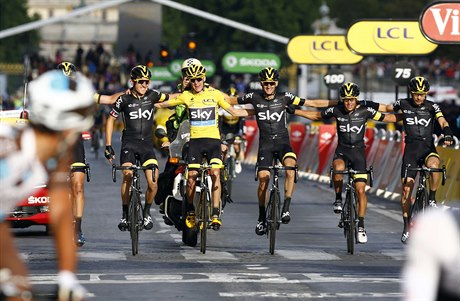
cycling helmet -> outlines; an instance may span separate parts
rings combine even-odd
[[[186,69],[192,65],[202,66],[202,65],[201,61],[195,58],[188,58],[184,60],[181,67],[181,70],[184,76],[184,74]]]
[[[200,65],[196,65],[192,64],[185,70],[185,76],[189,78],[200,78],[205,76],[206,74],[206,70],[204,66]]]
[[[132,80],[145,79],[150,80],[151,76],[151,73],[147,66],[143,65],[138,65],[134,67],[133,67],[130,73],[130,77]]]
[[[340,98],[356,98],[359,96],[360,92],[360,90],[357,84],[350,82],[346,82],[348,83],[344,83],[339,89],[339,94]]]
[[[30,123],[36,125],[40,125],[50,130],[56,131],[71,130],[84,131],[90,129],[94,121],[93,113],[94,109],[94,102],[93,97],[95,92],[91,81],[79,72],[75,72],[73,77],[65,76],[61,71],[53,70],[43,74],[29,83],[30,107]]]
[[[408,86],[411,93],[428,93],[428,92],[430,88],[429,82],[423,77],[419,76],[411,79]]]
[[[67,76],[73,76],[74,73],[77,72],[77,69],[75,65],[70,62],[69,62],[63,61],[65,62],[61,62],[57,67],[57,69],[60,69],[66,77]]]
[[[280,80],[279,79],[279,71],[271,67],[267,67],[260,71],[259,76],[261,82],[269,81],[271,82]]]

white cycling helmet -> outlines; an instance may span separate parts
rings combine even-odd
[[[75,72],[75,76],[71,78],[66,76],[59,70],[53,70],[43,74],[29,84],[30,106],[30,123],[37,125],[41,125],[50,130],[57,131],[69,130],[84,131],[90,129],[94,122],[94,102],[93,98],[95,92],[91,81],[79,72]]]
[[[184,60],[181,67],[182,74],[184,75],[185,70],[191,66],[194,65],[198,66],[202,66],[202,65],[201,61],[195,58],[188,58]]]

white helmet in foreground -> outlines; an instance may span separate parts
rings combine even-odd
[[[51,130],[56,131],[70,130],[83,131],[90,129],[94,122],[94,102],[93,97],[95,92],[92,84],[90,80],[80,73],[76,72],[73,78],[65,76],[60,70],[53,70],[43,74],[29,84],[30,106],[30,123],[37,125],[41,125]]]

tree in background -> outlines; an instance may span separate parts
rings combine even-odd
[[[0,62],[14,62],[18,63],[22,62],[24,54],[33,52],[38,49],[39,41],[39,36],[37,31],[29,31],[24,33],[16,35],[0,40]],[[11,0],[3,1],[0,1],[0,30],[2,30],[20,25],[34,21],[39,19],[38,16],[29,17],[27,13],[27,0]]]

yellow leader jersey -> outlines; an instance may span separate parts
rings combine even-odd
[[[189,91],[185,91],[176,98],[169,100],[170,105],[175,105],[184,104],[187,106],[190,123],[190,139],[203,138],[207,138],[220,139],[220,133],[218,123],[218,108],[228,109],[231,105],[225,101],[224,96],[221,91],[218,90],[211,87],[205,87],[202,92],[196,93]]]

